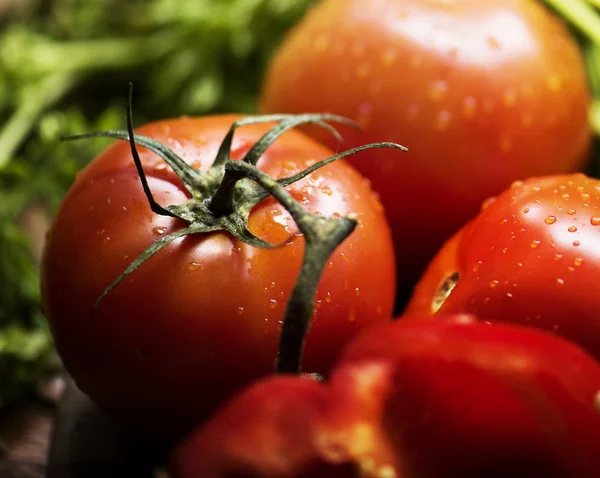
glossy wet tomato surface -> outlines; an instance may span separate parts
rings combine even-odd
[[[289,214],[271,198],[261,202],[250,215],[249,230],[271,244],[282,244],[296,234],[295,240],[277,249],[260,249],[239,242],[226,233],[201,234],[178,239],[143,264],[105,297],[92,317],[91,308],[102,292],[135,258],[159,238],[184,226],[179,220],[153,214],[143,192],[127,142],[114,143],[80,174],[57,214],[47,240],[42,275],[43,303],[61,358],[81,389],[102,406],[157,429],[166,422],[191,427],[247,382],[274,371],[281,321],[304,254],[304,241]],[[342,345],[364,327],[390,318],[394,296],[394,257],[390,233],[380,204],[366,181],[343,160],[325,167],[287,189],[310,211],[328,215],[357,213],[359,227],[334,253],[323,274],[316,297],[316,311],[305,349],[304,370],[327,374]],[[237,115],[167,120],[143,126],[136,131],[164,143],[196,169],[207,169],[214,159],[220,143]],[[291,130],[270,147],[257,166],[274,177],[291,176],[316,161],[332,155],[331,151],[300,133]],[[139,147],[151,190],[160,205],[179,204],[187,199],[187,192],[171,169],[157,155]],[[272,124],[238,128],[234,138],[231,158],[239,160]],[[150,413],[153,425],[146,422]]]
[[[485,203],[479,216],[448,241],[432,262],[417,286],[406,313],[430,313],[436,310],[440,313],[474,313],[483,320],[493,322],[508,322],[545,329],[565,337],[583,346],[596,357],[600,359],[600,321],[597,312],[600,307],[600,296],[597,290],[597,282],[600,275],[600,181],[581,174],[535,178],[516,183],[508,190]]]
[[[511,477],[593,478],[600,473],[596,450],[600,443],[600,415],[594,407],[594,399],[600,386],[600,366],[590,355],[568,341],[534,329],[496,324],[488,325],[471,317],[446,315],[433,320],[402,321],[375,327],[362,334],[347,347],[330,382],[333,397],[331,410],[338,426],[345,415],[348,422],[368,425],[361,427],[346,426],[345,432],[359,431],[350,442],[355,456],[362,451],[374,456],[369,450],[388,450],[388,460],[375,462],[382,467],[390,463],[389,450],[396,461],[397,476],[410,478]],[[378,441],[369,441],[369,425]]]
[[[262,101],[263,112],[330,111],[356,119],[363,129],[363,134],[350,130],[346,135],[348,146],[378,140],[392,140],[408,146],[409,153],[399,156],[383,151],[371,151],[352,158],[353,164],[370,179],[381,197],[393,230],[399,263],[399,280],[406,293],[442,242],[476,214],[482,200],[507,188],[513,180],[537,175],[578,171],[586,160],[591,132],[587,121],[589,96],[584,65],[578,46],[565,27],[544,8],[543,2],[525,0],[326,0],[318,4],[292,32],[276,54],[264,82]]]

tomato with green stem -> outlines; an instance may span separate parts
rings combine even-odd
[[[361,124],[363,131],[349,131],[344,135],[350,146],[377,138],[394,141],[402,136],[410,151],[400,158],[382,150],[365,153],[350,160],[372,182],[386,210],[396,244],[400,291],[406,295],[442,242],[476,214],[482,200],[508,187],[513,180],[535,175],[578,171],[587,160],[591,136],[588,114],[590,96],[582,53],[566,27],[539,2],[528,0],[327,0],[319,3],[289,35],[275,55],[264,81],[261,104],[262,112],[286,112],[327,111],[353,118]],[[315,131],[313,135],[332,146],[331,141]]]
[[[345,122],[343,118],[330,115],[278,116],[251,118],[228,115],[165,120],[141,127],[135,135],[127,131],[93,133],[131,141],[113,144],[82,172],[64,200],[49,233],[42,268],[43,310],[49,320],[60,356],[81,389],[104,408],[147,430],[182,432],[202,420],[245,384],[275,370],[280,330],[291,330],[288,341],[297,357],[278,356],[279,370],[297,371],[302,345],[308,323],[283,322],[286,307],[294,310],[289,314],[312,316],[312,327],[306,341],[303,369],[327,375],[342,346],[361,329],[391,317],[394,295],[393,250],[389,228],[378,200],[365,179],[350,166],[338,155],[291,128],[310,121],[332,131],[326,121]],[[305,297],[299,297],[294,287],[309,240],[328,246],[310,266],[312,273],[301,276]],[[307,237],[309,219],[314,222],[318,238]],[[322,265],[324,269],[313,301],[312,293]],[[301,205],[312,215],[308,219],[297,212]],[[401,147],[395,144],[384,143],[372,146]]]
[[[595,287],[600,271],[600,181],[580,174],[531,178],[523,182],[515,182],[511,188],[485,202],[479,215],[447,242],[434,259],[418,284],[406,311],[407,315],[416,314],[474,313],[483,320],[491,322],[507,322],[544,329],[573,340],[600,360],[600,321],[596,312],[600,307],[600,298]]]

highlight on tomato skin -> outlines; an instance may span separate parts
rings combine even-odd
[[[383,151],[362,152],[350,161],[369,179],[380,195],[393,231],[397,254],[400,292],[407,296],[432,257],[448,237],[477,214],[481,201],[504,190],[514,180],[532,176],[579,171],[588,160],[592,134],[588,118],[590,95],[582,51],[563,23],[551,14],[541,1],[519,0],[328,0],[320,1],[290,33],[275,54],[262,87],[261,106],[262,112],[330,111],[356,119],[363,130],[344,133],[348,145],[374,140],[401,140],[410,150],[398,159]],[[331,147],[330,139],[311,129],[311,134]]]
[[[488,325],[469,315],[441,315],[438,320],[404,320],[372,327],[350,342],[327,384],[290,377],[272,377],[251,385],[230,401],[205,425],[195,431],[175,449],[171,461],[173,478],[224,478],[229,476],[303,478],[307,476],[412,478],[507,477],[595,478],[600,473],[597,452],[600,442],[600,417],[593,405],[600,386],[600,365],[579,347],[545,332],[518,326]]]
[[[250,246],[221,231],[179,238],[153,256],[112,290],[91,314],[99,295],[153,242],[185,226],[181,220],[152,213],[139,180],[128,143],[120,141],[107,147],[79,176],[60,207],[48,236],[41,273],[43,308],[63,362],[83,392],[138,433],[180,437],[246,384],[274,371],[282,318],[303,257],[304,243],[289,213],[272,198],[262,201],[250,214],[248,228],[258,238],[284,247],[267,249]],[[319,283],[312,326],[306,344],[303,371],[327,374],[343,345],[365,327],[391,318],[395,289],[394,253],[389,228],[380,204],[364,178],[342,159],[326,166],[286,188],[309,212],[332,216],[355,213],[360,224],[329,259]],[[230,125],[242,116],[223,115],[210,117],[170,119],[142,126],[135,131],[161,142],[198,170],[208,170]],[[332,151],[297,131],[289,131],[269,147],[257,164],[260,169],[276,178],[291,176],[320,160],[333,155]],[[190,195],[174,172],[157,155],[142,147],[138,148],[152,195],[160,205],[182,204]],[[240,126],[233,137],[232,159],[240,159],[273,124]]]
[[[452,238],[441,249],[417,285],[405,314],[429,314],[439,309],[439,314],[454,313],[471,313],[486,321],[510,323],[543,329],[566,338],[582,346],[597,359],[600,359],[600,321],[596,312],[600,307],[600,297],[595,289],[600,270],[600,180],[579,174],[532,178],[514,183],[508,190],[486,202],[479,215]],[[444,285],[453,274],[457,277],[450,292],[436,304]]]

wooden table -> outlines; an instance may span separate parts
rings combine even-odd
[[[152,459],[156,454],[121,431],[111,419],[101,411],[65,377],[59,377],[50,392],[4,411],[0,416],[0,478],[168,478],[167,473],[152,466]]]

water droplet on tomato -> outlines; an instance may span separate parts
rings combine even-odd
[[[523,213],[527,214],[528,213],[530,212],[530,208],[527,207],[523,209]]]
[[[367,77],[370,72],[371,68],[369,64],[365,62],[363,62],[356,66],[355,71],[355,77],[358,79],[363,79]]]
[[[487,42],[490,47],[491,48],[495,50],[500,49],[501,45],[500,41],[495,37],[490,35],[487,39]]]
[[[549,225],[554,224],[557,220],[555,216],[547,216],[545,219],[545,223]]]
[[[572,215],[576,214],[576,210],[574,209],[568,209],[567,214]]]
[[[541,243],[541,241],[539,240],[534,240],[530,243],[530,247],[533,249],[538,248]]]
[[[598,216],[592,216],[590,219],[590,223],[592,226],[596,226],[600,225],[600,217]]]
[[[274,309],[277,308],[278,304],[278,301],[275,299],[270,299],[269,302],[269,307],[270,309]]]
[[[197,262],[191,262],[187,267],[189,271],[194,271],[201,267],[201,264]]]
[[[471,118],[475,116],[477,107],[477,101],[474,97],[470,96],[468,96],[464,99],[463,104],[463,115],[467,118]]]
[[[570,198],[570,194],[566,193],[564,193],[561,195],[562,199],[566,200]]]
[[[584,201],[589,201],[590,199],[590,195],[586,193],[582,193],[581,195],[581,199]]]
[[[435,124],[435,128],[439,131],[443,131],[447,130],[449,126],[451,121],[452,115],[449,110],[444,110],[440,111],[437,117]]]
[[[521,123],[524,127],[528,127],[532,125],[533,121],[533,116],[531,112],[524,112],[521,117]]]
[[[448,85],[446,81],[442,80],[438,80],[433,83],[430,90],[429,96],[430,100],[434,102],[438,102],[442,101],[445,97],[448,91]]]
[[[563,80],[562,79],[560,75],[556,74],[552,74],[548,76],[546,80],[546,84],[549,90],[555,92],[559,91],[561,89]]]
[[[374,473],[374,478],[397,478],[398,475],[392,465],[383,465],[385,466],[380,466]]]
[[[391,48],[387,48],[384,52],[381,57],[381,63],[386,67],[393,65],[396,60],[397,56],[397,52],[395,49]]]
[[[563,258],[563,254],[561,254],[557,253],[556,255],[555,253],[554,259],[557,261]]]
[[[355,309],[351,309],[349,314],[348,319],[349,322],[353,322],[356,320],[356,316],[357,314]]]
[[[564,285],[564,279],[560,278],[557,278],[556,280],[556,284],[560,286]]]
[[[152,232],[157,235],[161,235],[165,233],[167,229],[166,227],[162,226],[156,226],[152,228]]]
[[[239,306],[237,311],[238,315],[242,315],[244,312],[244,308],[243,306]],[[266,318],[265,320],[267,320]]]
[[[326,35],[322,34],[318,36],[317,37],[314,43],[314,50],[318,52],[322,52],[326,50],[328,47],[330,42],[330,38]]]
[[[489,206],[495,202],[497,198],[496,199],[495,195],[484,200],[481,205],[481,210],[485,210],[490,207]]]
[[[581,266],[583,262],[583,258],[579,257],[576,257],[573,262],[574,265],[577,266]]]
[[[408,109],[407,109],[405,117],[407,121],[411,122],[415,120],[417,117],[420,111],[420,106],[417,104],[412,103],[414,104],[409,105]]]
[[[515,105],[517,99],[517,95],[516,91],[512,88],[508,88],[504,93],[503,100],[505,106],[510,107]]]
[[[573,233],[577,231],[577,227],[575,226],[570,226],[568,229],[569,232]]]
[[[363,42],[359,41],[357,41],[352,47],[351,51],[354,56],[358,57],[363,56],[366,50],[366,46]]]

